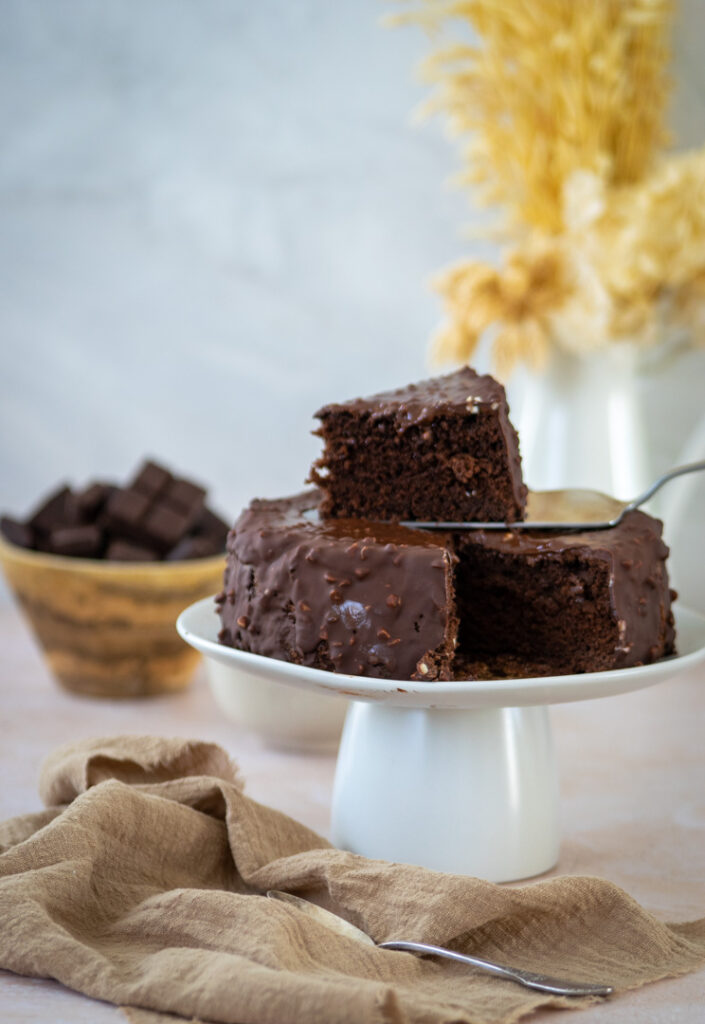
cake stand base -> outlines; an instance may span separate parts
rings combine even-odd
[[[558,782],[548,710],[543,706],[460,710],[397,707],[353,701],[348,710],[338,760],[332,809],[332,840],[335,845],[369,857],[416,864],[441,871],[475,876],[498,882],[517,880],[543,873],[556,864],[559,851]]]
[[[679,654],[647,665],[585,674],[520,679],[424,682],[391,680],[345,675],[272,659],[219,644],[212,599],[207,598],[184,610],[176,624],[181,637],[207,657],[230,670],[230,687],[235,690],[246,672],[255,688],[262,681],[285,684],[300,693],[344,697],[350,701],[338,762],[332,818],[334,844],[370,857],[415,864],[447,872],[472,875],[495,881],[511,881],[538,875],[556,865],[559,849],[557,776],[547,707],[552,704],[625,694],[675,678],[705,663],[705,616],[676,605],[676,620]]]

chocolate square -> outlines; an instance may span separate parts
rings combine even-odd
[[[182,510],[165,502],[161,502],[152,506],[147,513],[141,525],[147,538],[162,550],[166,551],[173,547],[187,534],[193,523],[194,518],[193,514]]]
[[[185,537],[172,549],[165,556],[165,561],[176,561],[207,557],[220,554],[223,546],[215,542],[210,536],[190,536]]]
[[[52,531],[49,537],[49,547],[51,552],[59,555],[90,558],[99,556],[103,545],[103,534],[99,527],[93,524],[83,524],[85,525],[63,527]]]
[[[166,488],[163,495],[165,500],[181,509],[191,512],[202,509],[206,492],[204,488],[183,479],[174,479]]]
[[[126,529],[132,533],[138,528],[150,505],[150,501],[148,497],[138,491],[130,489],[116,489],[108,500],[105,507],[105,519],[108,526],[115,530]]]
[[[106,560],[113,561],[141,562],[158,560],[159,556],[154,550],[132,542],[121,539],[115,539],[109,543],[105,553]]]
[[[32,529],[26,524],[7,516],[3,516],[0,520],[0,530],[5,538],[11,543],[17,546],[25,548],[32,548],[34,539]]]
[[[218,550],[224,550],[229,527],[222,519],[208,508],[204,507],[197,520],[194,526],[194,534],[198,536],[206,536],[218,545]]]
[[[99,514],[103,506],[116,488],[108,484],[94,483],[83,490],[70,493],[67,497],[66,504],[66,519],[69,524],[74,525],[93,523]]]
[[[164,491],[172,479],[171,473],[163,467],[152,461],[148,460],[142,466],[128,488],[152,498]]]
[[[71,492],[68,486],[62,485],[59,489],[51,494],[34,512],[30,517],[28,525],[35,530],[45,533],[49,533],[53,530],[65,524],[66,520],[66,503]]]

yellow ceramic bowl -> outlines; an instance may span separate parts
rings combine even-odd
[[[25,549],[12,544],[0,535],[0,561],[7,579],[42,648],[51,671],[63,687],[75,693],[109,697],[137,697],[177,691],[189,685],[200,655],[181,640],[175,629],[176,619],[185,606],[220,589],[224,564],[224,555],[178,562],[122,563],[59,556]]]

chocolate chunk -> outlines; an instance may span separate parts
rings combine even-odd
[[[198,512],[202,509],[206,492],[204,488],[183,479],[174,479],[166,488],[163,496],[170,504],[189,512]]]
[[[154,497],[165,489],[172,480],[172,474],[167,470],[149,459],[143,465],[128,488],[137,491],[149,497]]]
[[[63,527],[51,532],[49,539],[49,548],[52,553],[68,556],[83,557],[99,557],[103,543],[103,535],[101,529],[92,523],[86,525]]]
[[[179,542],[186,534],[193,524],[194,518],[193,514],[169,505],[165,501],[150,507],[141,525],[147,538],[162,550],[167,551]]]
[[[34,511],[29,520],[29,526],[33,529],[47,534],[66,523],[66,507],[67,499],[71,492],[67,485],[62,485],[58,490],[54,492]]]
[[[71,492],[66,498],[66,518],[71,525],[88,524],[94,522],[110,495],[117,489],[113,486],[101,483],[94,483],[83,490]]]
[[[171,550],[165,556],[165,561],[175,561],[207,557],[222,553],[222,546],[209,537],[205,536],[186,536]]]
[[[106,549],[105,556],[106,560],[113,561],[123,561],[136,562],[153,561],[158,560],[158,555],[155,551],[141,545],[121,539],[112,540]]]
[[[117,489],[110,497],[105,506],[105,519],[108,526],[112,529],[118,531],[124,528],[132,533],[139,529],[141,521],[149,508],[150,502],[148,497],[135,490],[129,489]]]
[[[201,512],[194,526],[194,534],[198,536],[205,536],[211,538],[214,542],[218,544],[218,549],[224,549],[228,531],[228,526],[221,518],[205,506]]]
[[[34,539],[33,532],[31,528],[26,524],[7,516],[3,516],[0,520],[0,530],[5,538],[11,543],[17,546],[25,548],[32,548]]]

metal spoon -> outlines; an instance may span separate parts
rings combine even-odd
[[[402,525],[414,528],[446,530],[558,530],[562,531],[607,529],[618,525],[627,513],[638,508],[650,498],[668,481],[684,474],[705,470],[705,460],[673,468],[660,477],[645,491],[630,502],[623,502],[598,492],[584,489],[570,489],[529,492],[525,519],[519,522],[506,523],[501,522],[405,521]]]
[[[612,994],[613,988],[609,986],[562,980],[521,969],[504,966],[477,957],[465,955],[443,947],[415,942],[395,941],[376,943],[364,932],[340,917],[295,895],[275,890],[269,890],[267,897],[293,905],[322,924],[344,936],[381,949],[411,952],[442,957],[471,965],[494,975],[511,980],[531,989],[566,996],[606,996]]]

